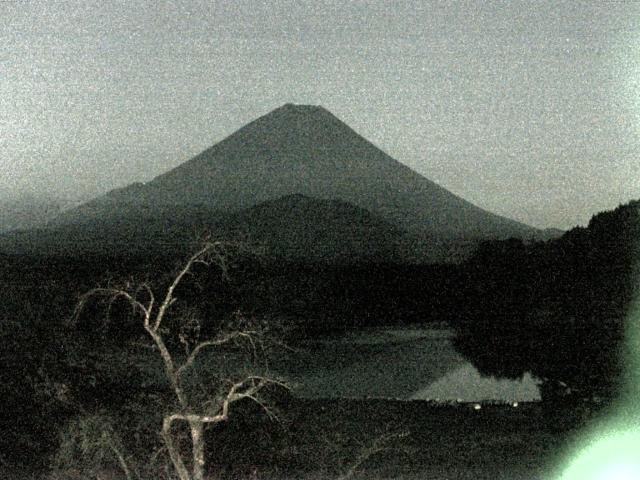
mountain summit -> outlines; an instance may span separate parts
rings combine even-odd
[[[56,224],[75,223],[142,208],[148,213],[159,208],[165,210],[174,206],[183,211],[191,206],[205,207],[229,212],[247,208],[288,195],[300,194],[319,199],[343,201],[370,212],[377,217],[408,232],[440,240],[478,240],[490,238],[523,237],[535,236],[539,231],[524,224],[488,212],[455,195],[395,160],[358,134],[327,110],[319,106],[287,104],[251,122],[226,138],[188,161],[145,184],[135,184],[116,190],[60,217]]]

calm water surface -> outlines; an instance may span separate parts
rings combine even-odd
[[[306,343],[298,346],[299,350],[284,360],[276,361],[273,366],[274,370],[295,385],[294,391],[302,397],[355,398],[392,398],[406,400],[416,399],[450,401],[532,401],[540,399],[538,384],[528,373],[521,381],[501,380],[481,376],[476,369],[457,352],[452,344],[453,333],[447,330],[428,330],[388,328],[347,333],[336,337]]]

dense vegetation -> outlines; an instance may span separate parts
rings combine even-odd
[[[634,291],[634,262],[640,261],[640,202],[636,201],[593,217],[587,228],[575,228],[559,239],[543,243],[526,244],[517,240],[484,243],[466,265],[465,299],[453,323],[458,333],[457,346],[484,374],[502,377],[516,378],[528,372],[543,380],[543,396],[551,399],[571,393],[574,398],[610,398],[619,392],[626,356],[624,337],[627,327],[627,313]]]

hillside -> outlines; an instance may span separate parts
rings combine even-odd
[[[398,260],[400,246],[406,242],[404,232],[393,225],[372,215],[365,210],[337,200],[322,200],[300,195],[289,195],[238,211],[227,213],[201,206],[197,208],[174,207],[162,209],[129,209],[126,216],[108,215],[90,222],[62,225],[50,225],[46,228],[10,232],[0,237],[0,250],[10,253],[33,254],[45,251],[50,254],[65,255],[76,253],[108,253],[116,251],[137,254],[160,250],[180,250],[196,241],[200,233],[208,232],[218,237],[247,243],[269,258],[298,262],[348,263],[359,262],[380,262]]]
[[[283,257],[289,260],[300,261],[342,263],[346,262],[381,261],[396,259],[396,249],[403,235],[402,231],[393,225],[372,215],[368,211],[337,200],[320,200],[298,194],[264,202],[254,207],[240,211],[228,217],[219,225],[227,237],[238,236],[261,246],[269,256]]]
[[[556,240],[526,244],[517,240],[485,242],[464,266],[466,283],[459,297],[464,300],[452,321],[457,333],[457,347],[483,374],[501,377],[517,378],[528,372],[543,381],[543,395],[550,398],[571,394],[577,397],[614,398],[628,388],[637,399],[637,382],[623,383],[637,373],[630,369],[637,355],[634,344],[638,340],[637,319],[634,315],[637,305],[637,274],[640,258],[640,201],[636,200],[593,216],[587,227],[576,227]]]

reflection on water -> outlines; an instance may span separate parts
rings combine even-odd
[[[424,388],[415,392],[410,399],[454,399],[465,401],[497,400],[514,401],[535,401],[540,400],[540,393],[537,383],[529,373],[525,374],[522,379],[515,381],[504,379],[497,379],[489,377],[482,377],[475,367],[469,363],[467,363]]]
[[[311,342],[301,347],[295,355],[274,363],[275,371],[296,385],[295,392],[304,397],[355,398],[393,398],[406,400],[427,399],[474,401],[490,400],[507,401],[531,401],[540,399],[538,385],[529,374],[517,381],[481,377],[477,370],[456,351],[451,342],[452,333],[445,330],[376,329],[360,333],[351,333],[329,339]]]

